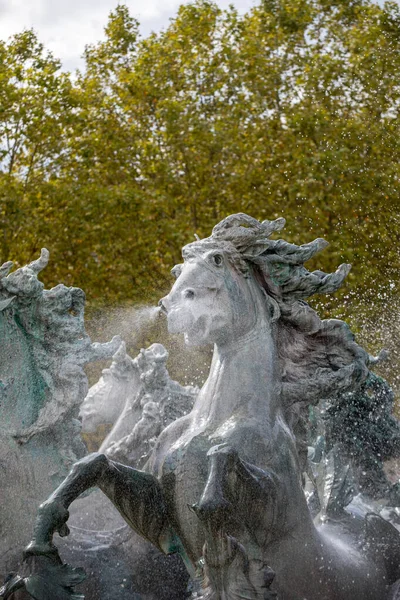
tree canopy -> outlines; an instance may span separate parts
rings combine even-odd
[[[73,75],[62,71],[60,62],[45,49],[31,29],[0,43],[0,261],[13,260],[20,265],[36,257],[44,245],[53,256],[45,277],[47,286],[62,283],[83,287],[91,305],[155,300],[170,283],[169,270],[180,258],[180,247],[193,239],[193,234],[207,236],[215,223],[232,212],[246,212],[259,219],[288,218],[283,237],[301,244],[323,236],[332,244],[316,261],[315,267],[333,271],[341,261],[354,263],[349,279],[354,294],[367,299],[392,293],[389,283],[398,278],[400,227],[399,219],[400,97],[400,10],[397,2],[387,2],[382,6],[367,0],[263,0],[243,16],[232,7],[225,11],[209,0],[200,0],[183,5],[165,30],[142,39],[138,23],[121,4],[110,14],[103,41],[85,48],[85,68]]]

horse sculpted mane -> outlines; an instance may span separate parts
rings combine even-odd
[[[184,246],[183,255],[184,259],[215,249],[222,250],[235,268],[248,278],[252,273],[263,290],[269,303],[274,305],[277,350],[280,363],[283,402],[288,408],[298,402],[309,404],[316,403],[322,398],[332,397],[338,393],[352,389],[366,379],[372,357],[354,341],[354,336],[345,322],[335,319],[321,320],[317,314],[304,300],[316,293],[331,293],[340,288],[352,265],[342,264],[333,275],[318,271],[309,272],[303,264],[329,244],[321,238],[300,246],[281,240],[270,240],[271,233],[282,230],[286,219],[280,218],[273,221],[259,221],[242,213],[227,217],[215,226],[210,237]],[[173,271],[178,275],[180,268],[179,264]]]

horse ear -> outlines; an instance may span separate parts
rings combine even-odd
[[[180,275],[182,271],[183,265],[183,264],[177,264],[171,269],[171,273],[175,278],[176,280]]]

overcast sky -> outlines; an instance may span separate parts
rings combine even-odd
[[[52,50],[55,56],[61,59],[65,69],[72,70],[81,65],[80,58],[86,44],[95,42],[101,39],[109,12],[118,4],[118,0],[0,0],[0,39],[6,39],[11,35],[24,29],[33,27],[46,47]],[[152,31],[158,31],[167,25],[170,18],[175,16],[178,6],[186,0],[124,0],[130,10],[131,15],[140,21],[142,34],[146,35]],[[244,12],[254,5],[255,0],[216,0],[220,7],[225,9],[230,4],[234,4],[240,12]]]

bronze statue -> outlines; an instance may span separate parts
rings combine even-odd
[[[384,600],[397,598],[400,573],[400,536],[395,528],[381,517],[371,514],[364,519],[345,517],[326,519],[317,528],[311,518],[302,487],[305,442],[298,427],[300,410],[323,399],[353,389],[367,379],[371,357],[355,341],[347,325],[338,319],[321,320],[304,300],[315,293],[331,293],[338,289],[349,271],[349,265],[342,265],[335,273],[309,272],[303,264],[327,245],[321,238],[302,247],[269,237],[284,226],[284,219],[260,222],[242,213],[228,217],[215,227],[211,236],[183,247],[184,263],[172,269],[177,279],[170,293],[161,301],[161,310],[166,314],[170,333],[183,333],[188,345],[215,344],[210,374],[189,414],[173,422],[162,432],[143,471],[124,466],[97,452],[77,462],[66,479],[40,508],[32,541],[25,552],[31,560],[48,561],[49,571],[43,566],[35,581],[14,579],[3,592],[6,599],[17,587],[24,586],[37,600],[48,599],[41,591],[47,575],[54,584],[63,568],[65,577],[55,598],[74,598],[72,588],[82,575],[61,565],[52,539],[54,531],[67,536],[68,507],[75,498],[95,485],[107,495],[131,527],[165,553],[179,552],[192,577],[201,577],[204,598],[208,600]]]

